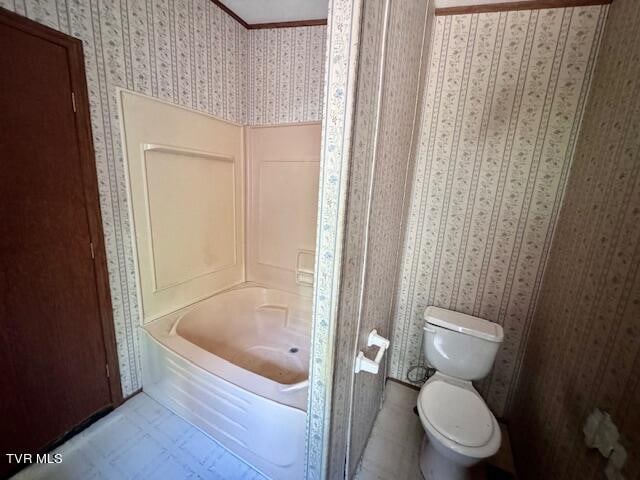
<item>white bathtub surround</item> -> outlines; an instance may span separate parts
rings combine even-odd
[[[310,297],[312,293],[318,202],[318,187],[321,144],[321,125],[319,121],[300,124],[253,127],[245,127],[245,148],[247,177],[246,276],[248,280]]]
[[[216,439],[225,447],[270,477],[277,479],[300,479],[303,475],[311,312],[311,299],[282,291],[254,286],[246,286],[223,293],[146,325],[143,331],[143,380],[145,392]]]
[[[244,177],[243,126],[134,93],[122,90],[119,97],[124,151],[129,183],[129,200],[135,227],[132,232],[137,259],[137,272],[144,322],[160,317],[244,281]]]
[[[144,391],[215,438],[220,443],[269,476],[276,479],[296,479],[303,476],[311,323],[311,293],[315,236],[320,128],[319,123],[261,128],[249,128],[122,89],[119,102],[129,184],[141,302],[143,307],[142,372]],[[301,271],[312,278],[303,285],[299,285]],[[246,251],[251,251],[251,269],[247,267]],[[245,224],[249,225],[249,235],[245,235]]]
[[[142,392],[137,395],[81,433],[59,447],[53,453],[61,453],[63,461],[59,464],[40,464],[29,467],[15,475],[13,480],[47,480],[132,479],[185,480],[197,478],[205,480],[237,479],[250,480],[267,480],[263,476],[206,435]]]
[[[121,89],[119,103],[129,186],[129,196],[135,227],[132,234],[137,252],[137,266],[144,323],[247,281],[255,282],[311,297],[314,273],[321,126],[319,122],[272,126],[250,127],[228,122]]]

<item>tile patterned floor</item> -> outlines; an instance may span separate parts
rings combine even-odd
[[[142,392],[126,402],[120,407],[52,452],[63,454],[63,462],[59,464],[33,465],[13,476],[14,480],[116,480],[135,479],[174,480],[188,479],[217,480],[266,480],[262,475],[230,453],[209,437],[146,395]]]
[[[419,459],[421,443],[424,432],[419,417],[412,411],[417,401],[418,391],[392,381],[387,381],[383,406],[374,424],[371,436],[367,444],[359,470],[356,475],[356,480],[424,480],[419,468]]]

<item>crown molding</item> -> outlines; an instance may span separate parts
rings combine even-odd
[[[613,0],[535,0],[533,1],[517,1],[502,3],[489,3],[478,5],[471,5],[454,7],[438,8],[435,9],[435,16],[470,14],[510,11],[574,7],[610,4]]]

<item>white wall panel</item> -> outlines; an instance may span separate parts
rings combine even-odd
[[[248,127],[246,136],[248,201],[247,224],[247,279],[305,295],[310,297],[312,288],[303,278],[298,277],[298,266],[305,270],[313,269],[315,253],[321,131],[321,123],[264,127]]]
[[[128,167],[131,205],[134,220],[140,291],[144,323],[244,281],[244,176],[243,127],[216,119],[210,116],[122,90],[121,99],[125,160]]]

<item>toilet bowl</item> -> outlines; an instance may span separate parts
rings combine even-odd
[[[460,480],[472,477],[469,468],[483,460],[494,455],[500,447],[501,435],[499,424],[471,383],[461,381],[436,372],[421,389],[417,403],[418,413],[426,434],[422,446],[421,469],[425,478],[436,480]]]
[[[423,476],[429,480],[460,480],[476,478],[473,466],[492,456],[499,450],[501,439],[500,427],[495,417],[473,386],[472,381],[482,378],[489,373],[503,337],[503,332],[500,325],[475,317],[430,306],[425,312],[424,349],[427,362],[437,370],[422,387],[417,402],[417,410],[425,432],[421,452],[420,465]]]

